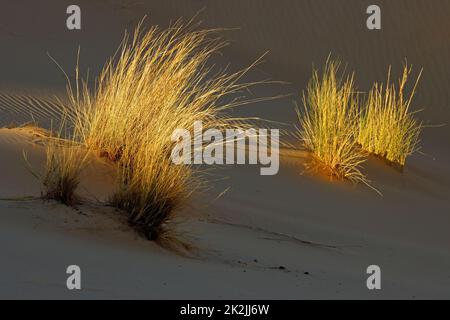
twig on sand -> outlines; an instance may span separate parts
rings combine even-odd
[[[286,234],[268,230],[263,228],[251,226],[243,224],[234,223],[223,221],[224,220],[213,219],[209,218],[211,219],[207,219],[207,222],[217,224],[222,224],[230,226],[249,229],[253,231],[260,232],[268,234],[279,237],[280,238],[275,238],[263,237],[262,239],[270,240],[285,241],[290,241],[298,243],[305,245],[327,248],[332,249],[338,249],[338,246],[318,243],[306,240],[300,239],[294,236]]]
[[[2,198],[0,198],[0,201],[29,201],[42,199],[40,197],[32,196],[20,196],[20,197]]]

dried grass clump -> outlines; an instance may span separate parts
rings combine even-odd
[[[124,210],[128,213],[129,222],[133,226],[150,240],[154,240],[164,245],[176,241],[174,226],[176,225],[179,211],[184,208],[190,196],[199,186],[197,180],[193,178],[193,171],[189,166],[179,165],[174,165],[171,160],[163,150],[161,144],[157,144],[144,138],[141,142],[133,148],[126,148],[121,158],[118,173],[119,191],[112,196],[111,203],[114,206]],[[161,143],[165,143],[161,138]]]
[[[25,152],[24,157],[32,174],[42,182],[43,188],[41,195],[42,198],[48,200],[55,200],[69,206],[76,205],[79,201],[76,191],[80,181],[79,177],[87,162],[87,154],[86,150],[83,146],[76,142],[76,139],[62,137],[61,130],[58,133],[46,136],[46,161],[44,173],[40,173],[36,171],[29,165]]]
[[[205,130],[210,127],[221,128],[227,124],[236,120],[217,116],[222,111],[239,103],[218,106],[218,100],[224,96],[245,88],[248,85],[236,84],[237,80],[244,74],[247,69],[232,75],[216,74],[205,64],[212,54],[223,48],[226,44],[214,36],[219,30],[207,30],[193,31],[191,23],[185,26],[178,22],[164,31],[155,26],[144,32],[139,24],[131,38],[126,34],[117,53],[105,66],[98,80],[95,93],[91,95],[85,85],[81,97],[72,95],[77,115],[76,120],[79,131],[83,133],[85,143],[92,149],[114,161],[118,161],[127,146],[125,143],[135,144],[140,134],[148,131],[153,126],[159,127],[168,126],[172,129],[191,127],[194,120],[202,120]]]
[[[327,60],[321,77],[317,70],[313,70],[313,76],[308,85],[306,92],[303,96],[303,114],[297,110],[300,124],[297,134],[304,148],[312,153],[314,160],[314,165],[324,170],[331,176],[356,182],[360,181],[366,182],[365,176],[360,170],[360,166],[366,159],[364,154],[357,145],[356,138],[358,131],[359,112],[357,96],[355,92],[353,76],[349,76],[344,79],[338,76],[339,66],[338,62]]]
[[[211,55],[227,45],[215,36],[218,30],[205,30],[195,31],[191,22],[185,26],[178,22],[164,31],[154,26],[145,32],[139,24],[131,38],[126,34],[117,54],[105,66],[97,82],[95,92],[91,94],[86,84],[75,90],[68,86],[74,113],[73,118],[77,131],[81,133],[83,143],[97,154],[108,158],[117,165],[119,190],[112,198],[111,203],[127,212],[130,223],[152,240],[168,239],[173,232],[171,226],[180,208],[184,206],[189,196],[201,186],[201,179],[190,165],[174,165],[170,157],[175,143],[171,139],[173,132],[180,128],[191,130],[195,121],[202,121],[203,131],[212,128],[221,129],[239,126],[245,128],[247,120],[228,116],[224,113],[227,109],[248,102],[240,99],[227,102],[225,97],[237,93],[251,85],[237,83],[249,68],[230,75],[212,70],[206,64]]]
[[[69,141],[59,141],[61,142],[50,141],[47,146],[46,155],[46,171],[42,180],[44,188],[43,198],[56,200],[66,205],[71,206],[77,204],[79,200],[76,194],[76,190],[79,184],[79,177],[81,172],[84,167],[86,161],[87,155],[80,146]]]
[[[405,164],[406,158],[414,152],[418,150],[419,136],[423,125],[414,118],[414,112],[411,112],[410,107],[420,76],[419,75],[409,97],[404,97],[404,91],[411,69],[405,66],[403,72],[402,78],[399,80],[398,87],[390,83],[390,74],[391,70],[389,67],[388,77],[386,85],[380,84],[375,84],[369,94],[364,111],[361,116],[358,138],[358,142],[364,150],[384,158],[393,163],[402,166]]]

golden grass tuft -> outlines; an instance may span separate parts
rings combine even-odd
[[[51,140],[46,147],[46,171],[43,177],[43,184],[45,188],[43,194],[43,198],[56,200],[66,205],[72,206],[80,202],[76,192],[76,190],[79,184],[79,176],[85,164],[87,155],[79,145],[75,145],[69,141],[60,141],[58,142]]]
[[[314,160],[313,165],[325,170],[328,175],[342,179],[347,179],[353,182],[366,182],[365,176],[360,170],[360,166],[366,159],[364,154],[357,145],[356,136],[358,132],[359,110],[357,96],[355,92],[353,75],[342,78],[338,75],[339,69],[339,62],[327,60],[321,76],[317,70],[313,70],[313,75],[303,96],[303,113],[297,112],[300,124],[297,134],[304,148],[311,152]]]
[[[46,200],[54,200],[62,203],[68,206],[72,206],[78,204],[80,200],[76,194],[76,190],[80,182],[79,177],[87,162],[87,153],[85,148],[78,143],[72,138],[66,138],[62,137],[62,125],[60,130],[56,134],[52,134],[45,137],[46,159],[45,169],[43,173],[40,173],[31,168],[28,162],[26,154],[24,152],[24,158],[32,174],[42,182],[43,188],[41,193],[41,197]]]
[[[130,224],[143,234],[150,240],[155,240],[162,244],[175,241],[173,226],[176,225],[178,212],[183,209],[192,192],[199,186],[193,176],[192,169],[186,165],[174,165],[165,152],[161,149],[162,145],[155,145],[153,141],[144,140],[132,148],[126,148],[123,154],[118,167],[118,175],[119,191],[112,196],[111,205],[127,211]]]
[[[80,98],[78,92],[71,95],[76,109],[76,125],[83,134],[85,143],[92,149],[114,161],[118,161],[128,144],[134,145],[141,134],[150,131],[158,137],[166,135],[166,141],[170,141],[171,132],[176,128],[189,128],[196,119],[202,121],[205,130],[212,127],[221,129],[239,120],[219,116],[220,112],[239,104],[237,101],[223,106],[218,101],[226,95],[237,92],[248,86],[236,83],[248,69],[231,75],[214,73],[206,64],[211,55],[227,45],[218,38],[213,37],[219,30],[207,30],[193,31],[190,23],[185,26],[179,21],[166,30],[161,30],[155,26],[144,32],[140,23],[131,38],[126,34],[116,56],[110,59],[104,68],[97,82],[95,94],[91,95],[85,85]]]
[[[361,116],[358,138],[358,142],[364,150],[386,159],[392,163],[402,166],[404,166],[407,157],[418,150],[419,136],[423,125],[414,118],[414,112],[411,112],[410,107],[421,73],[420,73],[408,98],[403,95],[411,68],[405,66],[397,88],[394,84],[390,84],[390,78],[391,68],[389,68],[388,77],[385,87],[383,84],[375,84],[368,95],[364,111]]]
[[[132,37],[126,34],[115,56],[108,61],[97,81],[95,90],[92,94],[85,83],[75,88],[68,87],[71,104],[73,122],[83,144],[102,157],[106,157],[117,166],[119,191],[111,197],[111,204],[127,212],[130,223],[150,239],[162,242],[168,240],[174,234],[173,223],[191,195],[202,186],[202,180],[198,170],[189,165],[174,165],[170,157],[175,143],[171,139],[174,130],[180,128],[191,130],[195,121],[202,121],[203,131],[212,128],[223,129],[237,126],[246,128],[247,119],[229,117],[224,111],[251,100],[233,99],[228,103],[226,97],[247,88],[253,84],[237,83],[250,67],[233,74],[213,71],[207,64],[209,57],[227,44],[215,36],[218,30],[194,30],[191,21],[186,25],[179,22],[164,30],[154,27],[145,31],[139,23]]]

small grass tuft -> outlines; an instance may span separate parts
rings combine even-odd
[[[189,167],[175,165],[155,146],[144,141],[136,146],[136,152],[131,156],[127,148],[121,159],[118,170],[118,177],[119,191],[114,194],[111,199],[112,205],[127,212],[130,225],[134,227],[148,239],[162,244],[171,238],[177,222],[177,214],[183,208],[191,194],[196,189],[195,180],[192,176],[192,171]]]
[[[420,73],[408,98],[404,96],[404,91],[411,69],[405,65],[401,79],[399,80],[398,87],[390,83],[391,68],[389,68],[387,81],[385,86],[375,83],[368,96],[364,110],[361,116],[358,138],[358,142],[364,150],[381,157],[396,165],[403,167],[407,157],[418,150],[419,136],[422,128],[422,124],[414,118],[414,112],[410,111],[410,107],[421,73]]]
[[[58,133],[50,134],[45,138],[46,158],[45,169],[42,174],[33,169],[29,163],[25,152],[23,155],[30,172],[38,179],[42,182],[43,188],[41,194],[41,198],[48,200],[55,200],[69,206],[73,206],[79,203],[79,199],[76,193],[76,190],[79,184],[79,177],[87,161],[87,153],[84,147],[71,138],[67,139],[62,136],[62,129],[64,125],[62,124]]]
[[[354,75],[348,76],[344,79],[338,75],[340,63],[328,59],[320,77],[318,70],[313,70],[313,75],[303,96],[303,113],[297,110],[300,125],[297,132],[297,136],[305,149],[311,152],[313,159],[313,165],[325,171],[329,176],[341,179],[347,179],[353,182],[367,182],[365,175],[360,170],[360,166],[366,159],[365,155],[357,145],[356,136],[358,132],[359,111],[357,95],[354,88]]]
[[[79,184],[79,177],[81,172],[84,167],[86,160],[86,154],[80,146],[70,141],[60,141],[50,140],[46,147],[46,171],[43,177],[43,181],[44,190],[42,195],[44,199],[50,199],[58,201],[68,206],[72,206],[79,203],[79,198],[77,197],[76,190]]]

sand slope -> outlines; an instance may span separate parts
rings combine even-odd
[[[232,179],[226,183],[235,186],[232,191],[199,212],[182,227],[190,233],[190,241],[197,247],[191,258],[179,256],[142,239],[128,227],[121,214],[92,200],[75,210],[55,203],[38,200],[0,200],[0,228],[3,272],[0,278],[0,297],[5,298],[248,298],[448,298],[450,279],[448,272],[450,265],[447,227],[450,219],[442,209],[449,201],[436,195],[418,198],[412,186],[398,172],[391,172],[389,179],[403,186],[395,186],[382,198],[367,188],[328,183],[312,177],[293,175],[288,165],[279,176],[249,179],[254,173],[246,167],[238,167],[222,172]],[[22,150],[32,155],[29,162],[38,169],[42,163],[44,148],[35,142],[32,134],[16,129],[1,129],[0,134],[0,153],[9,157],[2,157],[0,165],[4,169],[1,194],[12,198],[39,194],[39,184],[20,164]],[[370,264],[379,264],[383,271],[383,291],[374,293],[365,288],[365,268]],[[79,264],[83,271],[83,290],[76,293],[68,291],[65,286],[65,268],[70,264]],[[110,182],[98,182],[92,189],[93,176],[84,175],[83,182],[93,192],[107,188]],[[405,201],[412,205],[408,213],[396,209]],[[109,175],[105,171],[97,177]]]

